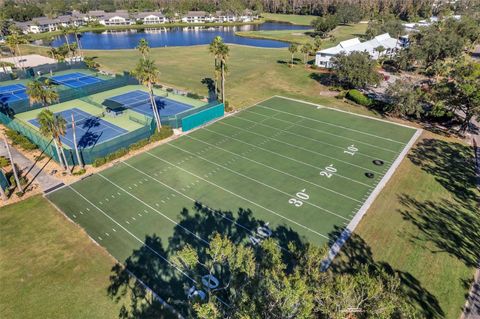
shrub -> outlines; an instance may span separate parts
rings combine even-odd
[[[340,99],[344,99],[346,96],[348,91],[342,91],[337,95],[336,94],[335,98]]]
[[[167,88],[166,91],[169,92],[173,92],[174,91],[173,88]]]
[[[84,168],[81,169],[77,171],[73,172],[73,175],[77,176],[82,175],[86,173],[86,169]]]
[[[21,147],[22,149],[27,150],[33,150],[37,149],[37,146],[33,143],[26,137],[19,133],[13,130],[9,129],[6,132],[7,137],[11,140],[13,145],[17,145]]]
[[[9,165],[10,164],[9,159],[5,158],[7,157],[0,156],[0,168],[2,168]]]
[[[187,97],[195,99],[201,99],[204,97],[196,93],[188,92],[187,95]]]
[[[350,90],[349,90],[346,96],[348,99],[360,105],[365,106],[370,106],[373,104],[373,100],[369,98],[359,91],[354,89]]]

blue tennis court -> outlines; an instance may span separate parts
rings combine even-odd
[[[12,84],[14,85],[2,86],[0,88],[0,104],[6,106],[10,103],[28,99],[28,95],[26,93],[26,87],[22,84]]]
[[[128,132],[128,131],[108,122],[104,121],[100,117],[94,116],[77,108],[73,108],[71,109],[62,111],[54,114],[61,115],[67,122],[67,127],[65,136],[61,138],[62,142],[72,148],[74,148],[72,122],[72,114],[74,115],[76,131],[77,144],[80,149],[94,146]],[[39,124],[37,119],[33,119],[28,121],[38,128]]]
[[[85,86],[90,85],[101,82],[103,80],[92,75],[88,75],[78,72],[73,73],[51,77],[50,79],[56,84],[62,85],[74,88],[79,88]]]
[[[148,93],[140,90],[136,90],[110,98],[104,101],[104,105],[113,110],[123,107],[124,108],[132,109],[138,112],[149,116],[153,116],[152,104],[151,106],[150,98]],[[174,115],[192,108],[192,106],[170,99],[166,97],[156,96],[155,99],[160,115],[163,117]]]

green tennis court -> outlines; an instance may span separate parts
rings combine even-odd
[[[123,263],[135,250],[147,248],[155,259],[173,269],[167,276],[175,276],[187,286],[200,285],[195,280],[175,270],[168,260],[175,250],[187,244],[207,247],[211,234],[219,232],[254,245],[267,236],[275,237],[284,248],[289,240],[306,240],[319,245],[335,241],[339,230],[346,230],[342,236],[351,232],[419,134],[416,129],[384,121],[335,110],[281,97],[274,97],[245,110],[182,136],[168,143],[117,164],[110,168],[48,195],[49,199],[70,218],[84,228],[90,236]],[[160,238],[163,249],[148,243],[153,234]]]

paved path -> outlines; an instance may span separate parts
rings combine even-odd
[[[10,149],[13,158],[18,167],[22,172],[22,174],[27,174],[29,177],[29,181],[33,180],[38,183],[44,192],[58,185],[62,184],[62,182],[54,177],[49,175],[38,166],[34,164],[31,160],[26,157],[10,144]],[[4,156],[8,158],[7,150],[3,139],[0,139],[0,156]]]

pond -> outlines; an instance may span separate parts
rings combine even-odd
[[[308,26],[299,26],[283,23],[268,22],[261,24],[234,26],[227,26],[205,27],[200,26],[184,27],[147,28],[139,30],[112,30],[100,32],[86,32],[81,34],[80,41],[83,49],[113,50],[116,49],[132,49],[136,47],[141,38],[145,38],[149,43],[151,47],[188,46],[209,44],[215,36],[221,36],[226,43],[268,48],[281,48],[288,47],[288,43],[274,40],[254,39],[237,36],[234,32],[241,31],[280,30],[307,30],[312,28]],[[53,39],[52,45],[57,47],[66,42],[64,36],[58,36]],[[74,35],[69,35],[69,41],[70,43],[75,41]],[[42,41],[37,41],[36,44],[43,45],[48,45]]]

